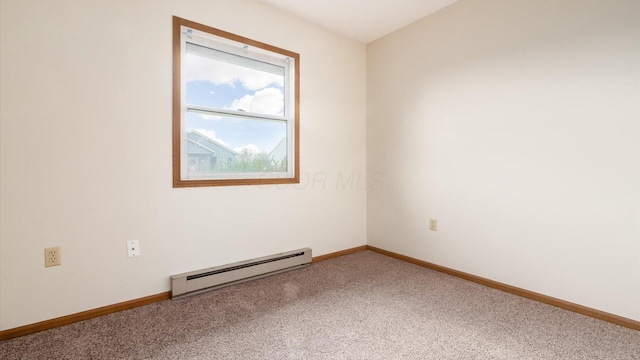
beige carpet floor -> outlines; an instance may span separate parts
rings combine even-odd
[[[640,360],[640,332],[590,318],[442,274],[369,251],[357,253],[313,264],[305,268],[175,301],[165,301],[6,341],[0,343],[0,359],[537,359],[633,359]]]

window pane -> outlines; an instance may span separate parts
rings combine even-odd
[[[173,80],[173,187],[222,186],[299,183],[300,176],[299,163],[299,54],[173,16],[173,53],[174,57]]]
[[[285,71],[283,67],[260,61],[193,44],[187,43],[187,52],[185,58],[186,101],[189,104],[223,109],[243,111],[262,114],[283,116],[285,105],[284,89]]]
[[[239,173],[264,173],[287,172],[287,129],[285,121],[271,121],[248,118],[210,115],[197,112],[188,112],[187,123],[187,177],[192,178],[201,178],[218,174]]]

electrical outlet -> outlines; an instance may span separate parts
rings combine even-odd
[[[133,240],[131,241],[127,241],[128,256],[129,258],[134,257],[140,256],[140,249],[139,240]]]
[[[432,231],[437,231],[438,223],[437,224],[438,220],[436,219],[430,219],[429,222],[429,229]]]
[[[56,266],[61,265],[61,249],[59,246],[57,247],[44,248],[44,266],[47,267]]]

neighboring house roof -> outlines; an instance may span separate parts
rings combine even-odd
[[[280,160],[284,159],[287,155],[287,143],[286,138],[285,136],[273,149],[269,154],[273,160]]]
[[[190,154],[215,154],[221,157],[234,157],[238,155],[238,152],[207,136],[195,130],[191,130],[187,132],[188,147],[187,152]]]

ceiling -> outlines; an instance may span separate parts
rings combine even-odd
[[[257,0],[292,14],[347,37],[363,43],[368,43],[405,26],[458,0]]]

